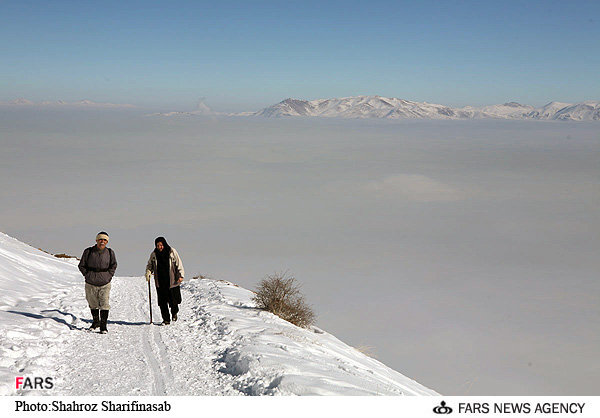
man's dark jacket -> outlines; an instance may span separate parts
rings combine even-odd
[[[117,268],[117,262],[115,254],[113,250],[107,247],[104,250],[100,251],[96,245],[85,249],[78,266],[85,278],[85,282],[97,286],[102,286],[108,284],[112,279]]]

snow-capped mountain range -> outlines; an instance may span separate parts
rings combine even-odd
[[[542,120],[577,121],[600,121],[600,101],[587,101],[576,103],[551,102],[539,108],[514,102],[478,107],[467,106],[460,108],[455,108],[444,105],[378,96],[355,96],[330,99],[320,99],[308,101],[290,98],[255,112],[227,113],[213,111],[206,103],[204,99],[200,100],[196,109],[191,111],[177,111],[151,114],[146,116],[237,116],[282,117],[316,117],[366,119],[370,118],[387,119],[439,119],[446,120],[483,119]],[[86,100],[76,102],[56,101],[35,102],[25,99],[17,99],[9,102],[0,102],[0,107],[25,108],[137,108],[130,104],[98,103]]]
[[[552,102],[539,108],[514,102],[480,107],[467,106],[460,108],[454,108],[444,105],[410,101],[396,98],[390,98],[378,96],[357,96],[344,98],[322,99],[308,101],[290,98],[256,112],[226,113],[214,112],[203,100],[199,103],[197,111],[158,113],[147,116],[239,116],[250,117],[255,116],[272,118],[285,117],[313,117],[365,119],[369,118],[390,119],[440,119],[445,120],[490,119],[538,120],[583,121],[600,121],[600,101],[589,101],[573,104],[557,102]]]
[[[591,121],[600,121],[600,101],[589,101],[573,104],[553,102],[539,108],[514,102],[481,107],[472,107],[454,108],[443,105],[377,96],[357,96],[332,99],[323,99],[308,101],[290,98],[256,112],[247,112],[238,115],[249,116],[278,117],[289,116],[320,117],[363,118],[414,119],[516,119]]]
[[[0,232],[0,395],[109,395],[230,395],[438,395],[432,391],[316,327],[299,328],[270,313],[257,309],[252,299],[252,292],[227,281],[207,279],[186,280],[181,284],[182,302],[177,321],[168,326],[159,326],[161,319],[153,288],[154,322],[149,321],[148,286],[144,277],[114,277],[111,283],[108,335],[88,331],[92,318],[84,294],[84,281],[77,267],[77,259],[56,258]],[[15,389],[15,376],[52,376],[53,388],[46,390]]]

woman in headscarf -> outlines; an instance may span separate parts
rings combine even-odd
[[[163,320],[162,325],[169,325],[172,321],[177,321],[177,315],[179,310],[178,306],[181,302],[181,294],[179,285],[184,279],[184,269],[183,264],[175,248],[170,247],[164,237],[158,237],[155,241],[155,249],[151,254],[146,267],[146,280],[149,281],[151,274],[154,274],[155,283],[158,297],[158,302]]]

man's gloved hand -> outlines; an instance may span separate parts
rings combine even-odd
[[[151,275],[150,271],[146,271],[145,275],[147,283],[148,281],[149,283]]]

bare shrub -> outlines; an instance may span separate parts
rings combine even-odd
[[[256,302],[258,308],[270,312],[295,325],[306,328],[313,324],[315,320],[315,314],[313,310],[305,301],[304,297],[300,292],[300,286],[296,284],[296,279],[292,277],[285,277],[286,273],[275,273],[275,274],[267,276],[259,283],[256,293],[252,299]]]
[[[37,249],[47,254],[52,255],[57,258],[71,258],[79,260],[77,257],[68,255],[64,253],[57,254],[53,254],[40,248]]]
[[[69,259],[73,258],[77,259],[77,257],[72,256],[62,253],[58,254],[54,254],[54,256],[57,258],[65,258]]]
[[[213,278],[207,275],[205,275],[198,273],[198,275],[193,277],[192,278],[192,279],[209,280],[213,280]]]
[[[375,353],[375,349],[373,346],[365,345],[360,345],[353,348],[355,348],[355,349],[363,354],[372,358],[377,359],[377,355]]]

